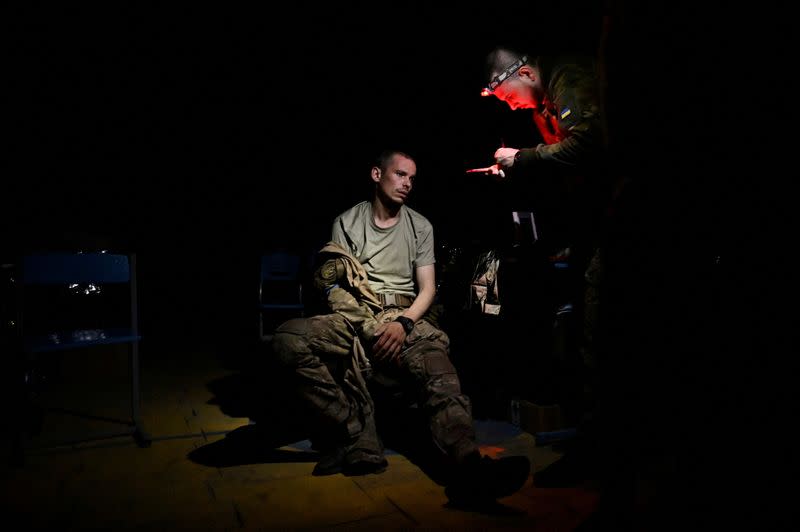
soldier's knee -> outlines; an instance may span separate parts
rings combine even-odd
[[[291,350],[291,339],[287,333],[276,333],[272,338],[270,348],[276,362],[283,366],[291,366],[295,358],[292,348]]]
[[[308,351],[308,347],[305,332],[307,328],[304,319],[300,318],[287,321],[276,329],[271,341],[271,350],[277,362],[282,365],[288,367],[297,367],[301,357],[304,353]]]
[[[276,328],[276,337],[278,333],[283,334],[305,335],[308,330],[307,318],[294,318],[284,322]]]

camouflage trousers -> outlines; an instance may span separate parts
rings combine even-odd
[[[341,435],[380,445],[377,434],[363,434],[375,431],[374,415],[370,398],[364,398],[346,377],[344,369],[351,356],[354,334],[346,320],[340,314],[330,314],[290,320],[279,327],[272,340],[272,350],[280,365],[289,370],[295,380],[293,387],[307,414],[308,427],[313,433],[331,435],[335,438]],[[370,387],[388,385],[396,388],[422,411],[427,422],[428,433],[420,436],[429,438],[437,449],[453,464],[459,463],[464,457],[477,451],[469,398],[462,393],[456,370],[449,358],[449,339],[444,332],[423,319],[418,321],[407,337],[398,364],[373,362],[360,370]],[[378,322],[392,321],[403,309],[391,308],[378,315]],[[368,354],[371,346],[364,345]]]

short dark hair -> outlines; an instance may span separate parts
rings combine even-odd
[[[489,52],[486,58],[485,69],[486,79],[490,80],[507,68],[516,61],[527,55],[529,59],[525,64],[537,65],[538,61],[534,56],[527,54],[506,46],[497,46]]]
[[[379,154],[375,161],[374,166],[379,167],[381,171],[385,171],[389,162],[395,155],[399,155],[415,162],[416,164],[415,158],[405,152],[395,149],[386,149]]]

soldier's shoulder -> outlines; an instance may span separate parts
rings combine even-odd
[[[431,231],[433,228],[432,223],[422,214],[406,205],[404,207],[415,228],[422,231]]]
[[[342,220],[346,226],[351,224],[364,217],[371,210],[371,205],[368,201],[363,201],[344,211],[336,217],[336,220]]]

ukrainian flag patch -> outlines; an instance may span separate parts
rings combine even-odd
[[[571,110],[567,107],[566,107],[562,109],[560,113],[560,117],[562,120],[571,114]]]

